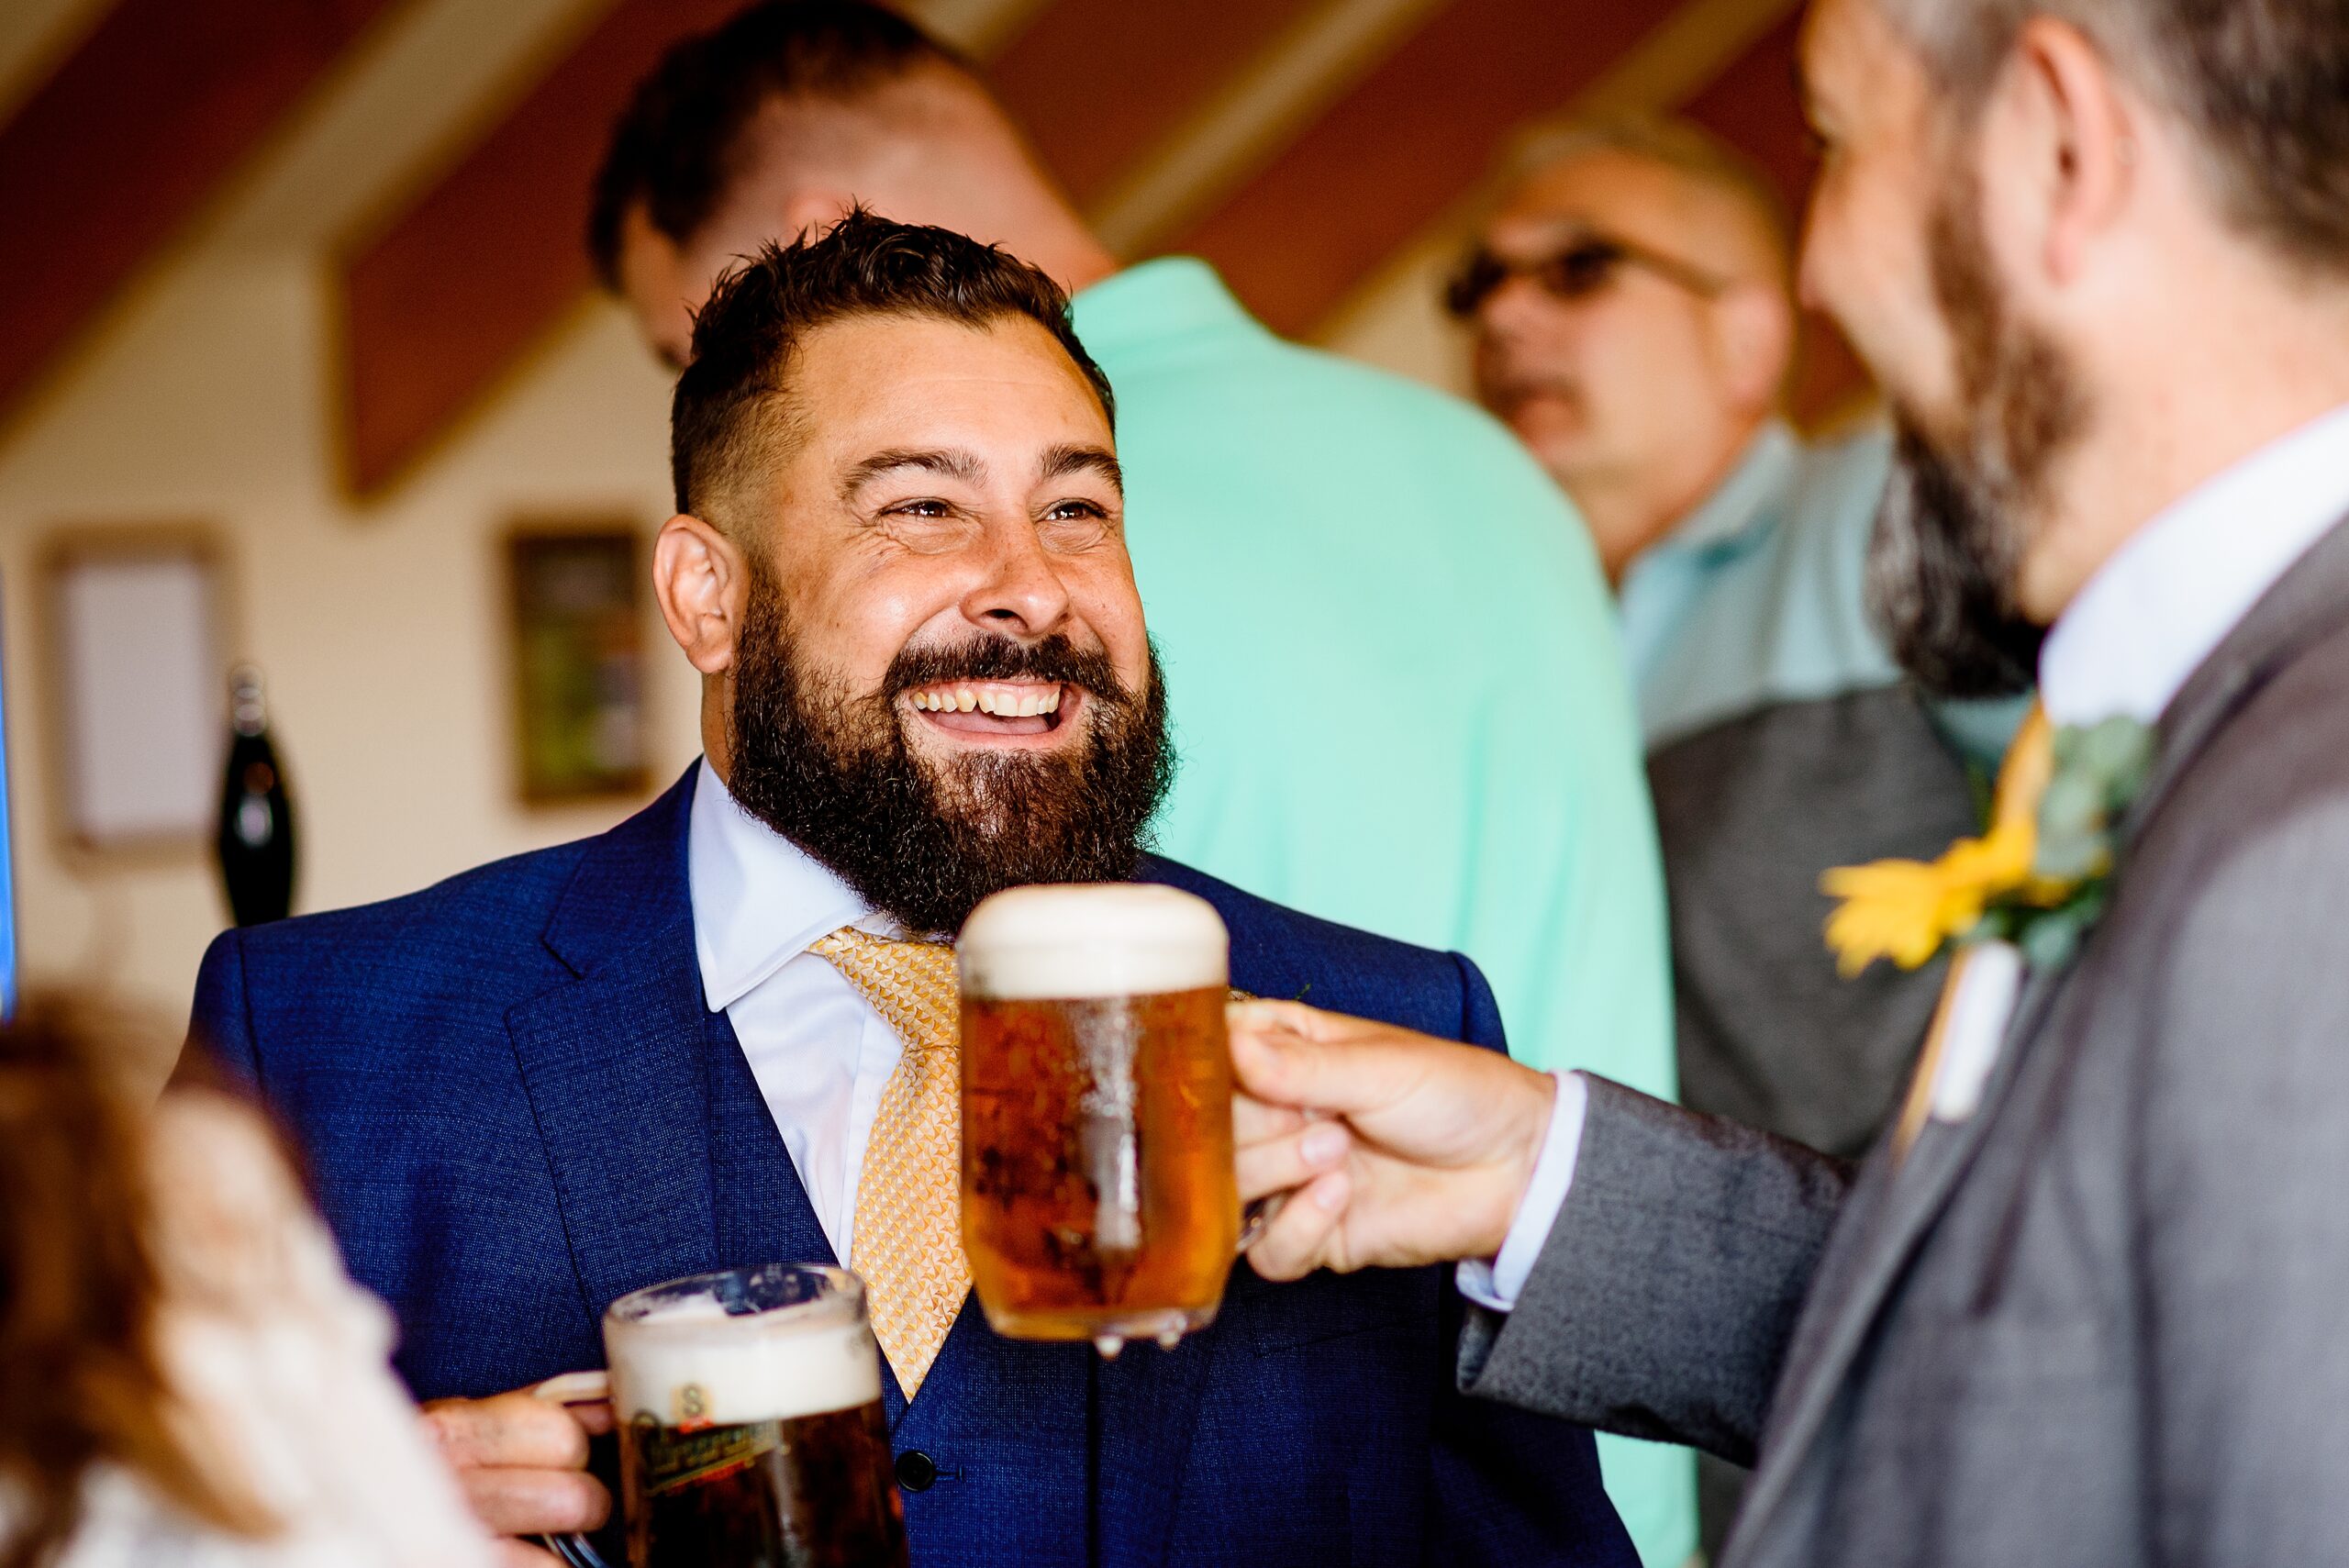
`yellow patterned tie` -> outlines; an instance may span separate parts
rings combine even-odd
[[[916,1396],[962,1307],[972,1278],[960,1237],[960,1068],[959,1003],[953,947],[941,943],[896,940],[844,927],[809,949],[833,964],[898,1034],[906,1049],[884,1089],[864,1156],[855,1199],[852,1265],[867,1284],[873,1328],[908,1401]]]

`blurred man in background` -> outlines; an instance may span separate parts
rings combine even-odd
[[[1091,234],[970,67],[885,7],[818,0],[760,6],[674,49],[638,91],[599,174],[589,243],[605,281],[627,298],[657,351],[682,365],[694,313],[735,258],[836,220],[851,205],[997,242],[1071,289],[1076,329],[1115,386],[1134,565],[1165,673],[1182,767],[1154,835],[1163,853],[1316,915],[1475,957],[1491,977],[1518,1052],[1539,1064],[1589,1066],[1658,1094],[1672,1093],[1662,885],[1611,616],[1582,531],[1546,478],[1503,431],[1455,399],[1277,339],[1249,317],[1204,263],[1170,258],[1127,269]],[[1681,1456],[1620,1447],[1607,1454],[1611,1490],[1650,1562],[1677,1562],[1695,1544],[1690,1486]]]
[[[1553,127],[1526,139],[1510,184],[1450,290],[1448,305],[1474,328],[1477,390],[1576,501],[1618,591],[1672,894],[1679,1069],[1685,1102],[1851,1157],[1866,1149],[1889,1107],[1939,986],[1938,971],[1840,981],[1818,934],[1830,905],[1817,884],[1825,868],[1887,856],[1929,854],[1979,824],[1967,763],[1996,764],[2021,706],[1924,705],[1906,684],[1863,605],[1865,553],[1890,468],[1890,439],[1876,428],[1831,444],[1806,445],[1783,416],[1797,334],[1788,227],[1760,172],[1694,126],[1646,118]]]

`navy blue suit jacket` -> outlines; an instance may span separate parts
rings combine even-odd
[[[685,851],[693,773],[647,810],[604,836],[495,863],[406,898],[223,935],[206,956],[191,1034],[259,1090],[306,1152],[322,1205],[358,1279],[392,1305],[403,1330],[396,1365],[419,1397],[488,1395],[602,1362],[598,1315],[612,1298],[646,1284],[719,1267],[832,1256],[725,1016],[706,1007],[694,944]],[[930,1457],[939,1479],[905,1500],[918,1564],[1043,1568],[1055,1564],[1634,1563],[1583,1429],[1461,1396],[1453,1381],[1459,1303],[1443,1269],[1325,1275],[1274,1286],[1240,1265],[1216,1324],[1171,1352],[1142,1345],[1105,1364],[1086,1346],[1014,1343],[994,1336],[968,1302],[914,1403],[885,1388],[896,1446]],[[1499,1048],[1502,1029],[1491,992],[1472,963],[1305,917],[1165,862],[1146,874],[1206,896],[1230,927],[1233,984]]]

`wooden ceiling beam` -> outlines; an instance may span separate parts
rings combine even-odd
[[[1671,0],[1455,0],[1409,35],[1282,153],[1175,241],[1175,248],[1201,254],[1219,268],[1238,294],[1276,330],[1294,336],[1308,335],[1352,288],[1436,221],[1482,176],[1513,128],[1570,99],[1675,8]]]
[[[0,247],[0,417],[11,412],[150,255],[178,235],[362,31],[390,6],[388,0],[119,0],[0,130],[0,205],[11,240]]]
[[[341,269],[346,476],[357,494],[373,494],[412,470],[500,385],[593,286],[582,240],[592,176],[609,130],[635,83],[675,39],[721,22],[742,0],[625,0],[454,167],[348,259]],[[1091,199],[1310,0],[1254,0],[1246,7],[1194,0],[1139,6],[1129,0],[1056,0],[1010,39],[989,67],[1004,100],[1080,202]]]
[[[583,241],[592,180],[611,125],[642,76],[677,38],[713,27],[737,9],[740,0],[622,0],[441,177],[344,259],[340,269],[344,421],[340,453],[346,483],[360,495],[377,492],[406,471],[568,311],[593,284]]]

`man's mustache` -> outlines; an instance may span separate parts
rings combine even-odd
[[[1496,411],[1504,417],[1526,404],[1542,397],[1578,405],[1582,395],[1578,382],[1570,376],[1531,370],[1520,371],[1505,367],[1486,373],[1486,396]]]
[[[1040,642],[1027,645],[1005,638],[983,637],[953,647],[908,648],[900,651],[885,674],[881,695],[890,700],[909,690],[945,683],[1027,679],[1074,686],[1097,698],[1115,703],[1134,701],[1104,651],[1078,648],[1064,636],[1057,634]]]

